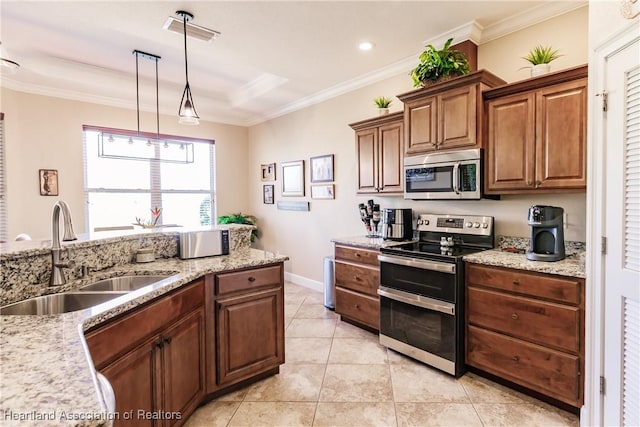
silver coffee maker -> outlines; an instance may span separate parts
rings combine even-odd
[[[531,227],[531,236],[530,247],[527,251],[526,255],[527,259],[537,261],[557,261],[565,258],[565,250],[563,228],[563,217],[564,212],[563,208],[551,206],[535,205],[530,207],[528,214],[528,223]]]

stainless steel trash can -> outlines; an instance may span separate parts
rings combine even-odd
[[[336,309],[335,308],[335,288],[334,284],[335,280],[334,263],[334,256],[324,256],[324,306],[332,310]]]

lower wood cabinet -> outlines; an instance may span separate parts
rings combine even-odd
[[[335,310],[342,318],[375,330],[379,330],[380,307],[377,292],[379,285],[379,271],[378,250],[373,250],[335,245]]]
[[[577,408],[583,405],[584,346],[584,279],[565,277],[483,265],[466,264],[466,364]]]
[[[84,334],[96,369],[108,379],[114,390],[118,417],[113,425],[142,426],[181,426],[208,395],[221,394],[233,385],[276,372],[284,361],[284,272],[282,263],[261,267],[208,275],[96,327]]]
[[[182,425],[189,414],[193,412],[205,396],[205,359],[204,280],[200,279],[192,284],[173,292],[146,306],[89,332],[86,337],[97,370],[107,378],[113,387],[116,401],[116,412],[121,416],[115,420],[115,425],[164,426]],[[133,411],[130,419],[123,419],[129,412]]]

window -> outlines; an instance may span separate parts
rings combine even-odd
[[[154,160],[127,159],[99,157],[100,135],[102,131],[135,136],[137,132],[108,129],[84,126],[84,135],[85,191],[87,227],[90,232],[97,227],[114,227],[129,226],[136,223],[138,217],[143,223],[151,220],[151,209],[157,207],[163,209],[157,225],[165,226],[174,225],[192,227],[211,224],[215,209],[214,163],[214,141],[170,136],[171,140],[192,143],[194,147],[193,163],[170,163]],[[159,143],[155,150],[171,149],[176,150],[183,149],[176,144],[166,148]],[[141,136],[155,138],[156,134],[148,134],[140,132]],[[130,147],[134,156],[135,153],[137,141]]]

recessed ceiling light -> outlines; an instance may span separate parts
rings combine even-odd
[[[371,42],[367,41],[364,41],[359,44],[359,49],[363,51],[367,51],[371,50],[374,46],[375,45]]]

